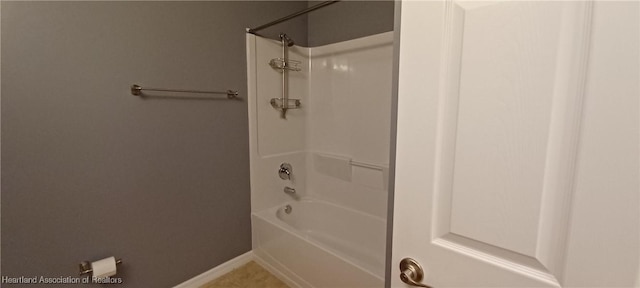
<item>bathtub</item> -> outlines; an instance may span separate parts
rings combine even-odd
[[[311,199],[301,199],[252,214],[252,224],[254,228],[254,252],[260,261],[291,280],[289,284],[296,284],[303,287],[383,287],[384,283],[386,223],[384,219],[324,201]],[[285,205],[291,205],[291,213],[285,213]]]

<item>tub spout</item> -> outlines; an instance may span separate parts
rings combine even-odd
[[[296,190],[293,188],[287,186],[283,188],[285,193],[290,195],[294,195],[296,194]]]

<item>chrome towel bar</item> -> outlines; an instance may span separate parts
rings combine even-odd
[[[350,165],[355,166],[371,169],[375,170],[384,171],[384,169],[387,169],[388,165],[382,165],[369,163],[365,162],[350,160]]]
[[[131,94],[135,96],[143,96],[142,91],[150,91],[173,92],[188,93],[211,94],[226,94],[228,99],[235,99],[238,95],[238,91],[229,90],[225,91],[212,91],[190,90],[175,89],[157,88],[144,88],[139,85],[135,84],[131,86]]]

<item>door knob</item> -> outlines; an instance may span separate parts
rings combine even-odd
[[[433,287],[420,283],[424,276],[424,271],[420,264],[415,260],[411,258],[403,258],[400,263],[400,279],[405,283],[412,286],[432,288]]]

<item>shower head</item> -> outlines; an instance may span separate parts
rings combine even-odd
[[[282,33],[279,35],[282,42],[287,44],[288,47],[290,47],[294,45],[295,44],[294,41],[285,34],[283,33]]]

